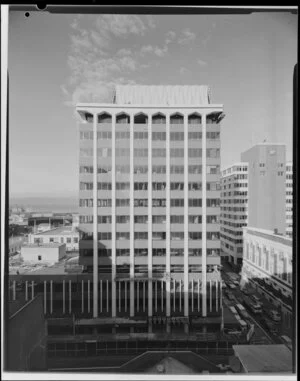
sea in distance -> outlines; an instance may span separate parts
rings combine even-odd
[[[38,212],[43,213],[47,212],[60,213],[79,213],[79,208],[78,206],[79,202],[78,198],[71,196],[73,197],[11,197],[9,204],[9,208],[17,206],[26,208],[30,212]]]

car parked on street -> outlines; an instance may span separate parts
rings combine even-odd
[[[275,310],[269,310],[271,311],[267,311],[268,316],[274,321],[277,322],[281,321],[281,316],[279,312]]]

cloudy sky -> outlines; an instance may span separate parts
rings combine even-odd
[[[27,19],[22,12],[10,13],[9,37],[10,123],[9,139],[10,159],[10,194],[17,196],[78,196],[78,134],[74,112],[76,102],[105,102],[111,100],[111,92],[115,84],[172,85],[209,85],[211,89],[211,102],[223,104],[226,116],[221,123],[221,159],[223,167],[240,160],[240,153],[263,140],[287,144],[287,160],[292,158],[292,88],[293,68],[297,59],[297,16],[286,13],[266,13],[247,15],[159,15],[147,16],[125,15],[62,15],[33,12]]]

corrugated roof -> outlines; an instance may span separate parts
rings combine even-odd
[[[186,85],[153,85],[149,86],[143,85],[117,85],[115,92],[114,103],[119,104],[145,104],[186,105],[202,105],[202,104],[206,105],[210,103],[210,90],[208,86],[204,85],[194,85],[190,86]]]

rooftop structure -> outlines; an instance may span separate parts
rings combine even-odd
[[[210,104],[209,87],[201,85],[203,86],[196,85],[192,86],[188,85],[184,86],[164,85],[157,86],[157,85],[150,86],[136,85],[120,85],[116,87],[113,103],[118,104],[147,105],[181,105],[179,106],[188,105],[188,106],[195,105],[197,106],[202,105]]]
[[[292,373],[292,354],[290,350],[284,345],[279,345],[234,345],[233,348],[235,355],[239,359],[241,366],[241,372],[248,373]]]

